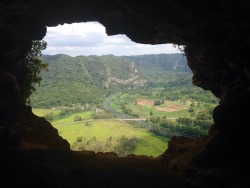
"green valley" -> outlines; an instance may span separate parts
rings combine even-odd
[[[82,56],[72,57],[62,54],[51,56],[43,56],[43,61],[48,64],[49,71],[41,73],[42,81],[36,92],[30,99],[34,113],[47,119],[59,132],[59,134],[69,142],[72,150],[89,150],[97,152],[114,152],[121,156],[125,156],[131,154],[157,156],[164,152],[167,148],[167,142],[173,136],[177,136],[181,135],[195,138],[206,135],[213,123],[212,114],[214,108],[218,103],[218,99],[215,98],[213,94],[195,86],[192,83],[192,75],[183,54],[168,54],[133,56],[121,56],[119,57],[111,55],[99,56]]]
[[[105,117],[101,118],[112,118],[110,119],[96,119],[94,111],[88,111],[76,112],[76,110],[62,110],[40,109],[33,108],[33,112],[36,114],[46,118],[50,113],[52,117],[50,121],[53,126],[58,129],[59,133],[63,138],[67,139],[71,146],[71,149],[78,151],[83,149],[98,152],[115,152],[120,156],[124,156],[129,154],[144,155],[152,156],[156,157],[166,150],[168,138],[162,136],[158,136],[151,132],[143,128],[141,128],[129,122],[125,121],[119,120],[112,116],[107,116],[111,114],[105,114]],[[76,119],[76,117],[80,117],[80,119]]]
[[[121,156],[125,156],[129,154],[146,155],[152,156],[156,157],[166,150],[167,144],[168,139],[163,137],[157,136],[143,128],[139,128],[128,123],[122,121],[116,120],[101,120],[99,121],[88,121],[75,124],[67,125],[55,126],[58,130],[60,135],[68,140],[71,145],[71,149],[76,151],[83,150],[89,150],[97,152],[114,152]]]

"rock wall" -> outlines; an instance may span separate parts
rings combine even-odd
[[[249,86],[250,72],[248,52],[250,48],[250,25],[249,21],[250,13],[250,5],[249,1],[211,0],[190,2],[185,0],[145,1],[116,0],[104,1],[93,0],[89,1],[69,0],[62,1],[58,0],[51,1],[47,0],[25,1],[14,0],[10,1],[6,0],[0,3],[0,78],[0,103],[2,116],[0,120],[1,130],[1,142],[5,145],[19,145],[19,147],[63,147],[68,148],[68,144],[64,141],[48,123],[32,114],[30,110],[19,101],[18,86],[14,69],[30,49],[32,40],[40,40],[46,35],[46,26],[55,26],[59,24],[76,22],[97,21],[103,24],[106,28],[107,34],[111,35],[118,34],[125,34],[135,42],[149,44],[174,43],[178,45],[184,45],[184,51],[187,57],[189,66],[193,72],[193,83],[198,86],[211,91],[220,99],[220,105],[214,110],[214,120],[215,124],[208,137],[203,142],[203,147],[199,144],[191,144],[193,148],[197,147],[197,152],[190,157],[190,162],[199,165],[207,165],[240,166],[248,163],[247,145],[249,130],[249,125],[244,121],[248,118],[249,96]],[[167,161],[173,150],[169,150],[161,157]],[[174,147],[179,142],[178,138],[169,142]],[[51,141],[42,138],[46,134],[51,135]],[[42,126],[37,129],[37,125]],[[184,151],[189,151],[188,147]]]

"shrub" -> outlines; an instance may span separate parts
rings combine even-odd
[[[162,119],[160,122],[160,126],[167,128],[172,127],[175,125],[174,121],[167,119]]]
[[[161,105],[163,103],[159,100],[155,100],[154,102],[154,106],[159,105]]]
[[[78,142],[82,142],[82,137],[77,137],[76,141]]]
[[[44,117],[46,120],[51,121],[52,121],[54,117],[54,113],[52,112],[45,114]]]
[[[151,122],[154,123],[159,123],[160,119],[160,117],[152,116],[150,119]]]
[[[75,116],[74,118],[74,122],[79,121],[81,121],[83,119],[79,116]]]

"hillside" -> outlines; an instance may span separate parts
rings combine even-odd
[[[186,77],[191,75],[191,71],[187,65],[187,61],[185,55],[183,54],[178,53],[176,54],[156,54],[158,55],[152,54],[145,55],[127,56],[121,56],[121,58],[134,62],[137,67],[141,70],[144,75],[146,75],[149,82],[155,84],[163,84],[171,81],[171,82],[176,80],[177,79]]]
[[[147,82],[143,76],[133,63],[131,62],[112,55],[102,56],[84,56],[72,57],[61,54],[51,56],[45,55],[42,57],[44,62],[48,64],[49,71],[41,73],[42,81],[39,87],[37,87],[37,91],[31,98],[31,105],[35,107],[43,107],[43,108],[59,106],[69,106],[72,104],[83,104],[87,103],[98,104],[102,101],[103,97],[113,91],[120,90],[127,87],[137,87],[141,86]]]
[[[149,86],[153,84],[164,83],[168,81],[174,81],[182,75],[183,76],[187,70],[186,61],[185,57],[181,54],[165,54],[153,55],[131,56],[123,56],[119,57],[111,55],[99,56],[82,56],[72,57],[62,54],[56,55],[43,55],[42,57],[44,62],[48,64],[49,71],[41,73],[42,81],[35,94],[31,98],[31,104],[33,107],[48,108],[60,106],[82,105],[88,103],[99,105],[103,101],[104,97],[118,91],[145,86]]]
[[[187,65],[187,61],[184,55],[179,53],[177,54],[152,54],[144,55],[124,56],[120,56],[123,58],[133,62],[140,68],[146,72],[165,71],[183,72],[187,71],[191,72],[188,66]]]

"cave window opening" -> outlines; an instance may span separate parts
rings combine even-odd
[[[167,144],[172,136],[198,137],[206,134],[211,124],[212,109],[216,106],[217,102],[210,94],[192,85],[192,73],[188,67],[185,55],[171,44],[155,45],[147,45],[134,43],[124,35],[107,36],[104,26],[96,22],[60,25],[56,27],[48,27],[48,31],[44,40],[48,43],[47,49],[43,51],[42,60],[48,64],[49,72],[42,72],[42,81],[36,92],[30,99],[34,114],[45,117],[58,131],[59,135],[68,140],[73,151],[89,150],[99,152],[114,152],[120,156],[125,156],[130,154],[145,155],[156,157],[163,153],[167,148]]]

